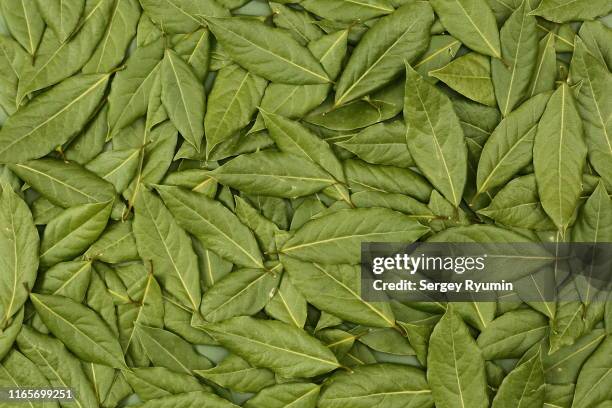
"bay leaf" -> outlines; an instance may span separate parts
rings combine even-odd
[[[118,341],[104,321],[91,309],[63,296],[35,294],[31,294],[30,297],[38,313],[54,335],[64,342],[67,347],[80,358],[86,361],[107,365],[116,368],[125,368],[122,351]]]
[[[364,36],[355,49],[338,81],[335,98],[335,106],[339,106],[365,95],[387,84],[401,74],[405,61],[411,63],[422,53],[426,50],[429,38],[427,34],[433,22],[433,12],[427,3],[408,3],[389,15],[378,20]]]
[[[34,0],[24,0],[19,2],[12,0],[3,0],[0,5],[5,23],[10,33],[15,39],[30,55],[34,55],[36,52],[44,31],[45,23],[40,13]]]
[[[211,176],[220,183],[247,193],[259,194],[280,197],[293,198],[315,193],[336,183],[333,177],[309,160],[291,154],[268,151],[262,151],[254,153],[241,155],[210,172]]]
[[[97,240],[107,225],[112,207],[112,202],[104,202],[100,203],[83,204],[68,208],[61,213],[46,226],[40,247],[40,265],[49,267],[59,262],[71,259],[84,252],[91,244]]]
[[[234,317],[219,323],[205,326],[205,329],[225,347],[255,366],[268,368],[285,378],[306,377],[326,373],[340,367],[332,352],[316,339],[300,329],[282,322],[267,320],[256,319],[249,317]]]
[[[495,96],[493,84],[491,77],[491,64],[488,58],[480,54],[471,52],[453,60],[443,67],[430,71],[423,76],[429,75],[440,80],[456,91],[470,99],[488,106],[495,106]]]
[[[36,278],[38,266],[38,255],[39,237],[34,225],[31,213],[26,204],[9,186],[3,183],[0,198],[0,225],[4,226],[0,230],[0,270],[2,271],[0,281],[0,328],[4,330],[12,317],[19,311],[27,299],[28,292],[34,285]]]
[[[199,283],[199,274],[196,257],[191,244],[191,240],[159,198],[152,193],[143,189],[139,195],[135,207],[135,217],[133,225],[134,234],[139,253],[143,259],[151,260],[154,274],[164,288],[172,293],[181,303],[195,311],[199,308],[201,297]]]
[[[251,366],[248,362],[234,354],[230,354],[214,367],[206,370],[195,370],[196,374],[221,386],[239,392],[257,392],[265,388],[275,384],[274,373],[268,369]]]
[[[484,0],[433,0],[432,5],[442,24],[448,32],[468,47],[482,54],[497,58],[501,58],[499,35],[495,18],[488,3]]]
[[[105,202],[113,199],[115,194],[111,184],[76,163],[67,162],[59,160],[43,158],[10,166],[16,174],[44,197],[54,204],[66,208],[81,204]]]
[[[540,121],[548,125],[538,128],[535,138],[533,155],[535,175],[542,206],[562,233],[567,229],[577,204],[581,189],[582,172],[587,151],[583,136],[582,124],[571,91],[567,85],[563,84],[555,92],[550,99]]]
[[[322,408],[337,408],[346,407],[349,403],[351,407],[362,408],[383,405],[390,408],[398,408],[406,405],[415,407],[433,407],[432,392],[429,388],[424,373],[419,369],[403,365],[383,363],[354,368],[353,372],[339,372],[333,376],[333,380],[322,389],[318,405]]]
[[[345,263],[358,264],[360,259],[361,243],[371,240],[378,242],[413,242],[426,233],[428,229],[411,218],[398,212],[381,208],[360,208],[339,210],[309,221],[296,231],[280,250],[283,254],[295,257],[301,260],[326,264],[341,264]]]
[[[495,59],[491,61],[491,69],[496,98],[502,116],[506,117],[525,97],[535,69],[538,49],[537,22],[534,16],[529,15],[529,1],[523,1],[521,5],[506,21],[500,32],[501,50],[503,60]]]
[[[361,289],[358,281],[360,272],[359,267],[346,265],[335,265],[313,264],[299,261],[289,257],[282,257],[281,261],[286,269],[291,282],[307,301],[322,310],[349,321],[375,327],[393,327],[395,323],[393,314],[388,304],[381,302],[366,302],[361,297]]]
[[[195,0],[141,0],[141,5],[144,11],[153,22],[166,32],[173,33],[187,33],[197,30],[203,23],[202,17],[206,16],[215,17],[229,17],[229,12],[222,7],[216,0],[202,2]]]
[[[272,28],[257,20],[246,18],[217,19],[212,18],[205,19],[211,30],[226,52],[239,64],[249,71],[272,82],[285,83],[299,85],[329,83],[329,78],[321,65],[307,49],[301,45],[289,34],[281,30]]]
[[[118,0],[113,5],[110,20],[100,43],[87,63],[83,67],[83,73],[102,73],[109,72],[116,67],[123,61],[132,38],[136,35],[137,24],[140,16],[140,7],[137,0]]]
[[[418,167],[428,179],[453,205],[458,206],[461,200],[467,174],[467,150],[459,121],[447,96],[428,82],[409,66],[407,66],[406,92],[404,110],[404,116],[407,126],[407,141],[410,152]]]
[[[160,78],[162,86],[161,100],[171,121],[184,138],[199,152],[204,133],[204,120],[205,98],[204,86],[198,79],[191,68],[176,52],[166,49],[161,66]]]
[[[65,143],[81,131],[94,112],[104,94],[109,79],[109,75],[77,75],[66,80],[40,95],[17,113],[9,118],[0,131],[0,162],[7,163],[17,163],[41,157],[47,154],[59,145]]]
[[[488,397],[486,391],[486,384],[484,360],[479,349],[461,318],[450,307],[433,331],[430,339],[427,364],[428,368],[427,375],[433,398],[439,408],[462,406],[477,407],[488,407]]]
[[[279,282],[279,276],[267,271],[254,269],[241,269],[228,274],[204,294],[200,311],[205,319],[211,322],[218,322],[236,316],[253,315],[261,310],[266,305]]]
[[[551,94],[549,91],[537,95],[525,102],[517,109],[504,118],[491,134],[484,146],[478,163],[477,184],[477,195],[495,187],[506,184],[513,176],[532,161],[533,144],[539,121],[544,111]]]
[[[266,80],[233,64],[219,70],[211,91],[209,95],[204,124],[206,132],[207,152],[208,154],[220,143],[229,138],[242,129],[247,126],[261,101],[267,84]]]
[[[248,267],[260,268],[263,266],[261,253],[253,234],[236,216],[219,202],[186,190],[175,187],[158,186],[157,189],[166,204],[176,219],[177,223],[199,239],[203,245],[234,263]]]

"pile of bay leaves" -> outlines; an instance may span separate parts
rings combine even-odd
[[[76,395],[74,402],[0,402],[0,407],[98,407],[315,408],[612,408],[612,307],[606,305],[606,294],[569,282],[561,290],[576,293],[580,301],[530,301],[439,303],[365,302],[360,296],[360,242],[612,242],[612,32],[608,25],[611,0],[252,0],[1,0],[0,103],[0,388],[69,387]]]

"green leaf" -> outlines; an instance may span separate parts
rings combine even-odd
[[[315,163],[328,172],[337,180],[341,182],[345,180],[342,166],[330,147],[326,142],[320,139],[306,128],[298,123],[281,116],[261,110],[262,115],[271,137],[279,149],[283,152],[306,158]]]
[[[31,212],[34,219],[34,223],[37,225],[44,225],[48,224],[51,220],[57,217],[63,210],[63,208],[52,203],[43,197],[38,197],[32,204]]]
[[[139,254],[143,259],[152,261],[153,272],[163,288],[167,290],[185,306],[198,311],[201,298],[197,260],[191,244],[191,240],[159,198],[152,193],[143,189],[138,196],[135,206],[135,216],[133,227]]]
[[[348,160],[344,162],[345,168],[345,173],[351,190],[355,193],[363,191],[408,195],[424,202],[428,201],[432,191],[431,187],[421,175],[409,169],[390,166],[372,165],[356,160]]]
[[[24,315],[25,313],[25,308],[21,308],[9,321],[3,323],[3,330],[0,336],[0,358],[4,359],[4,358],[13,348],[14,342],[22,328]]]
[[[42,266],[49,267],[59,262],[72,259],[86,250],[92,243],[96,241],[106,227],[112,208],[112,201],[103,203],[83,204],[68,208],[61,213],[46,226],[40,248],[40,262]]]
[[[394,327],[395,319],[389,305],[383,302],[366,302],[361,297],[359,281],[360,271],[359,266],[339,265],[325,265],[302,262],[289,257],[282,257],[281,260],[289,275],[291,282],[306,299],[310,303],[321,310],[335,315],[345,320],[360,324],[377,327]]]
[[[204,86],[198,79],[189,65],[174,51],[166,49],[162,63],[160,79],[162,84],[161,100],[171,121],[184,138],[199,152],[204,133],[204,120],[205,98]]]
[[[609,400],[610,387],[612,387],[612,358],[612,340],[608,337],[599,345],[597,349],[584,364],[580,372],[576,385],[575,394],[572,407],[579,408],[593,407],[602,402]]]
[[[468,302],[459,302],[453,306],[455,311],[461,318],[464,322],[481,331],[484,331],[491,323],[494,320],[497,307],[496,302],[486,302],[470,301]]]
[[[307,318],[307,301],[292,283],[287,274],[284,274],[280,284],[273,296],[265,307],[266,313],[272,317],[283,322],[294,325],[299,328],[303,328]]]
[[[535,63],[535,69],[533,73],[527,96],[532,97],[540,93],[554,90],[557,73],[557,64],[555,46],[555,34],[550,32],[540,40],[538,48],[538,54]]]
[[[199,81],[204,82],[209,69],[209,65],[211,42],[210,38],[211,36],[209,29],[203,28],[191,33],[187,34],[183,36],[179,36],[180,40],[174,45],[174,49],[185,61],[192,69]]]
[[[605,16],[609,14],[612,9],[612,6],[606,0],[598,0],[591,2],[564,0],[543,0],[535,10],[531,14],[536,15],[557,23],[562,23],[577,20],[591,20],[599,16]]]
[[[612,67],[612,50],[609,43],[607,41],[610,29],[600,21],[597,20],[593,21],[585,21],[581,26],[579,32],[580,37],[592,54],[598,58],[601,62],[605,63],[608,67]]]
[[[480,333],[476,342],[482,351],[483,357],[487,360],[511,358],[519,358],[532,346],[546,336],[548,329],[548,323],[545,317],[539,313],[531,310],[526,309],[507,312],[500,316],[490,323],[488,327]]]
[[[70,299],[63,296],[35,294],[31,294],[30,299],[45,324],[57,338],[61,340],[73,353],[83,360],[106,365],[117,368],[126,367],[121,348],[118,341],[104,321],[91,309]]]
[[[105,33],[93,54],[83,68],[83,73],[102,73],[109,72],[120,64],[123,60],[125,56],[129,45],[136,33],[136,28],[140,15],[140,7],[137,0],[117,0],[113,6],[110,19]]]
[[[199,370],[211,367],[210,361],[202,355],[196,352],[192,345],[171,332],[162,329],[146,326],[138,323],[135,327],[136,335],[143,345],[146,353],[155,366],[165,367],[178,373],[191,374],[193,370]]]
[[[104,152],[100,154],[86,165],[87,169],[95,173],[103,179],[113,184],[117,192],[121,192],[126,189],[136,172],[139,164],[140,149],[126,149],[124,150],[115,150]]]
[[[85,6],[85,0],[37,0],[39,10],[48,26],[53,30],[60,42],[65,42],[68,38],[76,29]]]
[[[358,341],[366,345],[376,351],[393,355],[402,356],[415,356],[415,351],[410,344],[408,338],[403,336],[396,328],[378,328],[376,329],[369,329],[365,334],[358,336]]]
[[[122,372],[128,382],[140,399],[146,401],[183,393],[195,392],[204,390],[205,386],[201,384],[194,376],[187,374],[177,373],[164,367],[147,367],[145,368],[134,368],[130,371],[126,370]]]
[[[90,0],[85,2],[85,8],[77,31],[65,42],[60,41],[51,29],[45,31],[41,42],[36,54],[34,65],[25,71],[23,80],[19,87],[18,102],[23,103],[25,96],[32,93],[63,81],[67,78],[79,72],[91,57],[98,43],[103,36],[111,16],[111,10],[114,0]],[[73,101],[73,97],[67,97],[67,102]]]
[[[417,62],[413,63],[413,68],[430,82],[435,83],[437,78],[429,76],[429,72],[446,66],[455,56],[461,45],[460,42],[450,35],[437,35],[431,37],[429,46]]]
[[[0,288],[0,328],[4,329],[14,314],[20,309],[27,299],[28,292],[34,285],[36,278],[38,266],[38,254],[39,238],[29,209],[24,201],[7,185],[2,185],[2,191],[0,197],[0,241]]]
[[[404,110],[404,116],[407,126],[407,141],[410,152],[418,167],[432,184],[454,205],[458,206],[461,200],[467,174],[467,150],[459,120],[454,112],[452,104],[445,94],[426,81],[408,65],[406,71],[406,92]]]
[[[177,223],[199,239],[204,246],[232,262],[247,267],[263,268],[262,256],[253,234],[235,215],[219,202],[205,197],[200,194],[191,192],[175,187],[157,186],[157,190],[176,219]]]
[[[7,163],[17,163],[44,156],[60,145],[68,141],[82,129],[90,118],[103,97],[109,77],[108,75],[77,75],[67,80],[38,96],[31,102],[8,119],[0,131],[0,162]]]
[[[0,2],[0,8],[3,14],[3,18],[9,31],[15,40],[31,55],[35,55],[43,34],[45,28],[45,24],[34,0],[22,0],[18,1],[10,0],[4,0]]]
[[[138,260],[139,258],[131,221],[125,221],[116,223],[108,227],[100,237],[84,254],[85,258],[97,260],[108,263],[117,263]]]
[[[545,384],[545,402],[542,408],[554,408],[558,407],[565,408],[570,408],[572,400],[574,396],[574,392],[575,384]]]
[[[276,27],[285,29],[290,31],[293,37],[302,45],[306,45],[311,41],[319,39],[324,33],[315,23],[315,21],[310,14],[305,11],[296,10],[294,9],[275,2],[271,2],[270,7],[273,14],[273,22]]]
[[[536,177],[532,174],[516,178],[511,181],[500,191],[495,196],[488,207],[477,212],[491,218],[501,224],[513,227],[525,228],[548,231],[555,228],[554,225],[542,207],[537,191]]]
[[[305,85],[295,85],[276,83],[268,83],[259,107],[268,112],[278,114],[290,118],[300,118],[321,104],[325,99],[330,88],[330,84]],[[324,36],[309,43],[308,47],[312,54],[319,60],[331,79],[335,79],[341,71],[342,63],[347,51],[348,30],[342,30]],[[263,119],[259,115],[256,122],[248,132],[252,133],[264,129]]]
[[[503,120],[495,129],[487,140],[482,151],[478,164],[477,183],[477,193],[481,194],[495,187],[503,185],[510,181],[514,175],[526,166],[532,162],[532,156],[533,144],[538,124],[551,94],[551,92],[538,94],[524,103]]]
[[[331,176],[309,160],[291,154],[269,151],[263,151],[254,153],[241,155],[229,161],[209,174],[220,183],[250,194],[259,194],[280,197],[293,198],[312,194],[332,185],[336,182]]]
[[[500,44],[497,26],[494,15],[486,0],[433,0],[432,5],[442,24],[447,31],[468,47],[482,54],[491,56],[497,58],[501,58]]]
[[[609,96],[611,90],[610,81],[612,75],[605,65],[588,52],[581,41],[576,40],[576,51],[572,60],[571,69],[576,77],[575,81],[582,81],[579,91],[576,97],[578,110],[582,118],[588,150],[589,161],[609,186],[612,181],[612,167],[610,163],[612,159],[612,126],[608,118],[612,113],[612,103]]]
[[[293,234],[280,250],[284,254],[306,261],[318,262],[326,264],[359,263],[361,251],[361,243],[370,241],[383,242],[413,242],[430,230],[406,215],[388,209],[378,208],[360,208],[339,210],[314,219],[306,223]]]
[[[55,265],[46,271],[39,279],[34,290],[39,293],[65,296],[81,304],[85,298],[91,280],[92,272],[92,264],[88,261],[71,261],[67,262],[62,262]]]
[[[90,161],[103,151],[108,130],[107,116],[108,110],[108,104],[104,104],[82,132],[74,138],[64,150],[64,156],[67,160],[76,162],[83,165]]]
[[[604,329],[597,329],[578,339],[573,345],[564,347],[553,353],[548,355],[543,358],[547,383],[560,384],[571,383],[575,383],[579,374],[581,367],[606,336]]]
[[[231,390],[239,392],[258,392],[264,388],[268,387],[275,384],[274,373],[268,369],[253,367],[248,362],[234,354],[230,354],[225,358],[215,367],[205,370],[196,370],[195,373],[201,377]]]
[[[108,114],[108,123],[112,136],[147,112],[148,101],[164,54],[163,43],[157,40],[148,45],[136,49],[126,62],[126,68],[118,72],[113,80],[108,100],[109,107]]]
[[[468,98],[477,102],[490,106],[495,106],[495,96],[493,84],[491,77],[491,64],[488,57],[473,52],[464,55],[455,59],[446,65],[438,69],[429,72],[428,75],[440,80],[456,91]]]
[[[328,129],[339,131],[350,131],[360,129],[393,118],[402,110],[404,88],[399,84],[403,81],[399,79],[376,91],[375,91],[366,98],[355,100],[341,106],[336,106],[332,104],[331,100],[327,101],[314,110],[303,119],[310,123]]]
[[[216,38],[233,60],[249,71],[273,82],[301,85],[310,84],[323,84],[329,82],[329,78],[322,66],[306,48],[302,46],[289,34],[281,30],[270,27],[259,21],[248,18],[228,18],[224,19],[212,18],[207,18],[206,21]]]
[[[256,319],[249,317],[234,317],[217,324],[207,325],[204,328],[225,347],[255,366],[269,368],[284,378],[309,377],[326,373],[340,367],[333,353],[317,340],[299,328],[277,321]]]
[[[587,151],[583,136],[582,123],[577,111],[571,91],[567,84],[563,84],[555,92],[550,99],[540,121],[546,126],[539,126],[535,138],[533,155],[536,181],[543,208],[553,221],[559,230],[563,233],[569,225],[580,195],[582,175]]]
[[[587,200],[581,209],[572,230],[572,239],[576,242],[612,242],[612,202],[602,182],[599,182],[595,190]]]
[[[437,217],[426,205],[410,197],[400,194],[393,194],[381,193],[374,191],[362,191],[351,196],[351,200],[356,207],[361,208],[383,207],[410,215],[414,218],[422,221],[429,222]],[[451,206],[454,211],[455,208]]]
[[[325,19],[329,19],[337,21],[349,22],[358,21],[366,21],[374,18],[392,13],[394,10],[393,5],[387,0],[303,0],[300,5],[312,13],[317,15]]]
[[[141,6],[150,19],[164,31],[172,34],[179,33],[189,33],[198,29],[203,23],[202,18],[206,16],[217,17],[224,17],[229,16],[229,12],[222,7],[217,0],[211,0],[204,2],[196,0],[140,0]]]
[[[322,408],[341,408],[345,407],[358,408],[381,406],[392,408],[406,407],[425,408],[433,407],[432,392],[429,388],[424,373],[419,369],[403,365],[383,363],[357,367],[351,372],[340,372],[334,375],[329,383],[324,386],[319,399],[318,406]]]
[[[49,382],[35,364],[14,348],[0,364],[0,381],[7,386],[19,388],[27,388],[31,387],[42,388],[50,388]],[[60,406],[55,401],[49,402],[34,403],[30,402],[30,407],[43,407],[56,408]]]
[[[163,327],[165,314],[161,288],[152,273],[146,273],[141,265],[134,264],[140,266],[136,274],[130,269],[131,280],[127,282],[127,287],[118,288],[117,281],[109,284],[109,292],[115,296],[121,296],[127,298],[127,303],[122,297],[119,302],[128,304],[120,304],[117,309],[119,328],[119,338],[125,355],[130,358],[132,363],[139,365],[141,361],[145,361],[141,364],[149,364],[144,351],[143,346],[136,334],[136,326],[140,324],[150,327]],[[111,276],[108,271],[97,265],[97,269],[105,270],[107,279]]]
[[[82,369],[80,361],[72,354],[66,350],[65,346],[57,339],[39,333],[28,326],[24,326],[17,338],[17,343],[21,352],[31,361],[32,361],[48,380],[52,387],[69,387],[74,389],[75,395],[74,405],[79,408],[95,407],[97,403],[96,397],[93,389],[86,377]],[[25,370],[27,366],[22,366],[19,370]]]
[[[447,229],[433,236],[426,241],[431,242],[501,242],[505,243],[522,242],[529,242],[526,237],[510,230],[490,225],[477,225],[463,226]]]
[[[226,276],[204,294],[200,311],[205,319],[211,322],[218,322],[234,316],[247,315],[253,315],[261,310],[266,305],[279,282],[279,276],[265,270],[251,269],[242,269],[233,272]]]
[[[545,391],[544,374],[540,354],[538,351],[534,356],[510,372],[504,379],[492,403],[492,408],[513,407],[519,408],[536,407],[540,407],[544,402]]]
[[[266,80],[243,69],[233,64],[219,70],[208,99],[204,126],[206,131],[207,155],[220,143],[229,138],[242,129],[247,126],[261,101],[267,84]]]
[[[506,117],[526,96],[536,65],[538,46],[537,22],[535,17],[528,14],[530,10],[528,1],[523,1],[520,7],[511,15],[502,28],[500,33],[502,57],[503,60],[495,59],[491,61],[492,76],[498,105],[503,117]]]
[[[52,203],[65,208],[82,204],[106,202],[114,198],[115,192],[112,185],[76,163],[44,158],[9,166],[18,176],[44,197]]]
[[[300,408],[315,408],[318,398],[320,390],[320,386],[315,384],[307,383],[288,383],[274,385],[263,390],[245,403],[245,408],[281,408],[285,407]]]
[[[471,336],[467,327],[450,306],[440,321],[434,329],[430,339],[427,364],[428,368],[427,375],[428,380],[436,406],[442,408],[471,407],[489,407],[489,401],[486,390],[487,386],[485,374],[484,361],[480,350]]]
[[[252,230],[260,246],[264,251],[264,253],[271,254],[276,253],[276,244],[275,240],[276,234],[280,231],[276,224],[262,215],[258,210],[253,207],[245,200],[238,196],[233,196],[236,203],[234,211],[238,217],[248,228]]]
[[[338,142],[336,144],[356,155],[362,160],[368,163],[395,166],[408,168],[414,166],[414,161],[411,156],[406,143],[405,132],[406,134],[405,124],[400,120],[380,123],[367,127],[346,141]]]
[[[208,391],[199,391],[197,392],[191,392],[168,396],[152,400],[142,404],[134,405],[135,408],[164,408],[169,406],[176,408],[189,408],[194,406],[204,406],[208,408],[237,408],[238,406],[233,404],[226,400]]]
[[[0,36],[0,93],[0,105],[8,115],[13,115],[18,108],[18,88],[20,80],[23,78],[24,69],[31,63],[31,56],[26,53],[16,41],[4,36]],[[0,4],[1,7],[5,2]]]
[[[365,34],[353,52],[338,82],[335,97],[335,106],[339,106],[368,94],[372,91],[382,87],[400,75],[404,66],[404,62],[412,63],[418,56],[426,50],[429,39],[428,33],[434,17],[430,6],[426,3],[410,3],[401,7],[389,16],[381,18]]]

